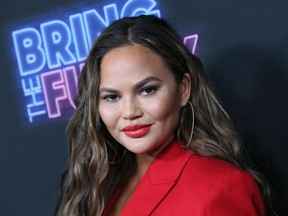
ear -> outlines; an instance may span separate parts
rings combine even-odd
[[[191,77],[189,73],[185,73],[179,87],[180,93],[180,99],[181,99],[180,101],[181,107],[184,107],[187,103],[189,100],[191,92]]]

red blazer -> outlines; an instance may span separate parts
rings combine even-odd
[[[264,215],[264,207],[262,198],[257,184],[251,175],[224,161],[212,158],[204,157],[190,151],[183,149],[179,143],[174,142],[152,162],[149,168],[140,181],[132,196],[122,211],[121,216],[145,216],[149,215],[158,216],[237,216],[260,216]],[[113,201],[109,204],[113,205]],[[114,198],[115,201],[117,195]]]

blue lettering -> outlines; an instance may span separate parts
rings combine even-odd
[[[116,6],[116,4],[111,4],[103,7],[104,13],[104,20],[101,16],[97,11],[93,9],[93,10],[86,11],[83,13],[84,21],[86,28],[86,32],[89,46],[91,46],[91,45],[104,28],[106,27],[112,22],[118,19],[118,14]]]
[[[75,105],[73,99],[77,91],[78,79],[92,44],[99,35],[109,24],[118,19],[124,17],[137,16],[141,14],[148,14],[160,17],[160,11],[157,7],[156,0],[126,0],[118,6],[118,0],[100,7],[81,9],[81,12],[71,13],[67,16],[58,18],[40,23],[34,28],[25,28],[12,32],[14,47],[18,65],[18,69],[21,76],[22,89],[24,94],[27,114],[30,122],[34,122],[34,117],[47,115],[48,118],[58,118],[65,114],[64,111],[75,109]],[[185,44],[194,50],[196,42],[192,36],[186,39]]]
[[[35,75],[37,76],[32,76],[24,78],[21,79],[22,86],[24,94],[24,95],[27,99],[27,102],[26,107],[29,119],[29,122],[32,123],[34,117],[45,114],[46,112],[45,106],[43,98],[42,89],[40,83],[39,75]]]
[[[55,21],[52,21],[41,24],[41,32],[42,34],[44,47],[46,51],[47,58],[47,62],[48,66],[50,69],[60,67],[62,62],[65,65],[71,64],[76,62],[76,60],[73,54],[70,49],[71,41],[71,34],[68,25],[66,24],[62,21],[58,20],[53,20]]]
[[[157,8],[157,10],[153,10],[153,9],[156,5],[156,2],[153,0],[130,0],[126,2],[126,3],[123,7],[121,13],[121,18],[131,16],[137,16],[143,14],[150,15],[154,15],[160,17],[160,12]]]
[[[45,63],[45,56],[44,51],[41,47],[41,37],[39,33],[36,29],[32,28],[27,28],[20,30],[12,32],[14,45],[19,69],[21,76],[25,76],[36,73],[42,69],[44,67]]]
[[[85,60],[88,54],[89,48],[87,43],[87,39],[85,33],[84,25],[82,15],[80,14],[76,14],[69,17],[70,21],[71,28],[71,32],[73,37],[77,59],[79,62]]]

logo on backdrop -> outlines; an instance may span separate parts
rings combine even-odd
[[[84,11],[73,13],[71,15],[54,18],[37,25],[31,23],[32,27],[19,28],[12,32],[13,42],[18,65],[18,73],[20,76],[26,115],[28,122],[33,123],[39,121],[69,117],[75,109],[75,105],[73,99],[76,94],[78,79],[91,45],[100,32],[112,22],[120,18],[128,16],[136,16],[142,14],[148,14],[160,17],[161,13],[158,4],[155,0],[130,0],[126,1],[121,5],[115,0],[101,7],[95,5]],[[194,54],[198,38],[197,33],[184,38],[183,42]]]

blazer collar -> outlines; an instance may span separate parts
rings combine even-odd
[[[190,151],[186,151],[179,142],[174,141],[153,161],[144,175],[140,181],[134,192],[132,196],[122,211],[121,216],[136,215],[150,215],[153,211],[171,190],[177,182],[186,164],[191,157],[194,153]]]

